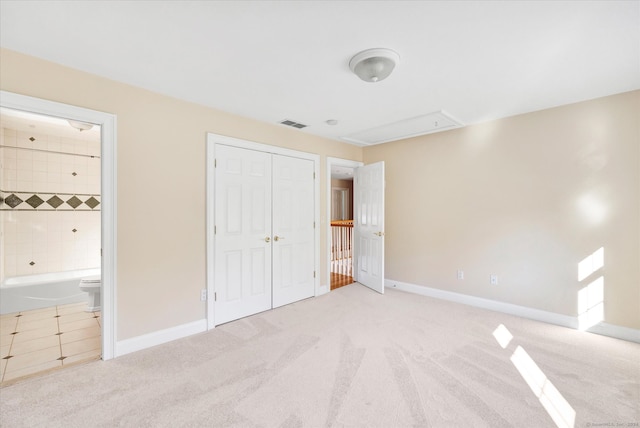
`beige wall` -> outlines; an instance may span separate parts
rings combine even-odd
[[[364,163],[385,160],[386,167],[386,277],[390,279],[467,294],[572,316],[577,316],[577,292],[591,280],[604,275],[605,323],[640,329],[640,91],[636,91],[513,117],[451,131],[365,148]],[[577,281],[578,262],[604,246],[604,267],[584,281]],[[490,274],[499,275],[499,285],[489,285]],[[464,269],[465,280],[456,280],[457,269]]]
[[[362,159],[362,148],[312,136],[299,131],[274,124],[262,123],[140,89],[7,50],[0,50],[0,86],[2,90],[116,114],[118,123],[117,134],[117,267],[117,339],[121,340],[202,319],[205,315],[205,305],[199,299],[199,290],[205,287],[205,149],[206,133],[211,132],[321,155],[320,197],[322,226],[326,226],[325,211],[326,191],[325,164],[327,156],[358,160]],[[327,284],[325,269],[326,234],[321,232],[321,284]]]

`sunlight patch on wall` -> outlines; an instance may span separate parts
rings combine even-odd
[[[578,328],[581,330],[585,330],[601,322],[604,318],[604,278],[601,276],[587,286],[578,291]]]
[[[593,253],[588,256],[584,259],[578,264],[578,281],[582,281],[589,276],[604,266],[604,249],[605,248],[601,247]]]
[[[604,320],[604,276],[600,275],[589,283],[589,284],[578,291],[577,299],[578,307],[578,328],[581,330],[586,330]],[[582,282],[604,267],[604,248],[602,247],[581,261],[578,265],[578,281]]]

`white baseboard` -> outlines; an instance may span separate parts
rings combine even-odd
[[[315,293],[315,297],[317,297],[325,294],[329,292],[329,286],[325,284],[326,285],[321,285],[319,286],[316,294]]]
[[[165,343],[199,333],[207,331],[207,320],[204,319],[158,331],[116,342],[115,357],[117,357]]]
[[[597,334],[616,338],[624,340],[633,342],[640,343],[640,330],[630,328],[621,326],[614,325],[602,322],[586,330],[586,331]]]
[[[407,292],[468,305],[521,317],[574,329],[578,329],[578,322],[577,317],[570,316],[512,304],[453,292],[393,280],[385,279],[385,287],[391,289],[395,289]],[[592,333],[603,335],[633,342],[640,343],[640,330],[605,323],[601,323],[586,330]]]

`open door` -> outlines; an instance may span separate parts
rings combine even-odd
[[[384,162],[376,163],[356,168],[354,179],[354,200],[355,212],[354,225],[356,260],[356,281],[380,293],[384,294]]]

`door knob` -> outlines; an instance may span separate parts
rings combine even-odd
[[[269,238],[271,237],[265,237],[264,240],[265,242],[269,243],[271,239]]]
[[[384,236],[384,232],[380,232],[382,231],[378,232],[373,232],[373,234],[380,237]]]
[[[276,236],[278,235],[274,236],[274,241],[276,241],[276,242],[280,240],[285,239],[284,237],[280,236]]]

